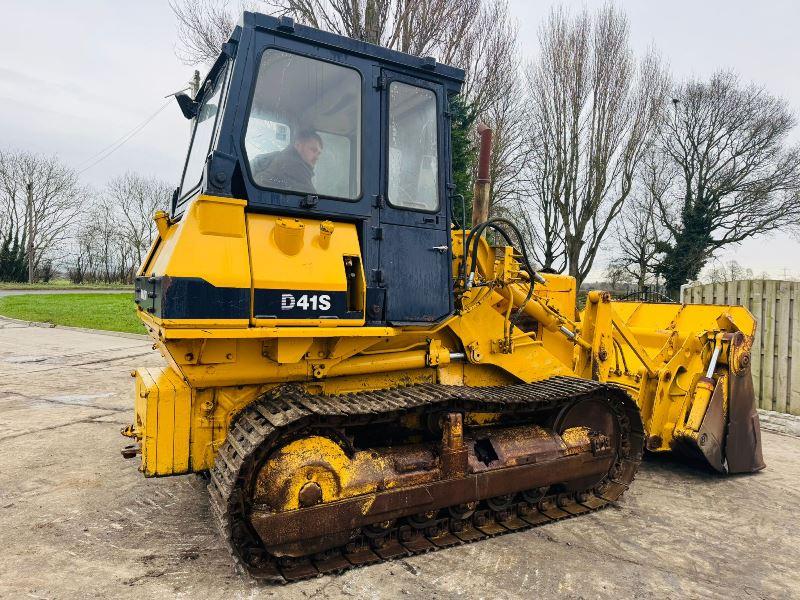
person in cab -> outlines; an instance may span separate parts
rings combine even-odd
[[[317,193],[313,183],[314,168],[323,150],[323,141],[319,134],[312,130],[305,130],[297,134],[293,143],[279,151],[260,155],[253,160],[252,167],[255,179],[261,186],[311,194]]]

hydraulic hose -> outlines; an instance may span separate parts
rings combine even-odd
[[[477,257],[480,237],[486,229],[492,229],[501,235],[508,245],[514,247],[514,243],[508,234],[500,225],[504,225],[510,228],[517,237],[523,261],[522,269],[529,274],[529,285],[526,297],[515,313],[515,318],[520,314],[532,297],[534,289],[534,282],[545,283],[544,278],[535,271],[530,262],[522,234],[513,222],[501,217],[494,217],[479,224],[472,229],[464,245],[466,255],[469,244],[472,244],[471,263],[469,275],[465,280],[465,285],[467,289],[471,288],[474,280],[474,276],[477,266]]]

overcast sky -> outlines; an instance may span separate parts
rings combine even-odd
[[[173,102],[120,149],[93,167],[90,159],[148,118],[168,101],[163,97],[185,86],[193,71],[174,56],[176,25],[166,0],[140,0],[133,2],[82,0],[78,2],[3,0],[3,17],[0,21],[0,147],[58,154],[68,165],[85,169],[81,176],[88,183],[100,187],[110,178],[131,170],[175,182],[187,147],[188,125]],[[745,81],[755,81],[788,100],[794,111],[800,115],[800,32],[800,2],[787,0],[674,0],[659,2],[648,0],[617,1],[629,16],[634,50],[640,53],[651,44],[659,49],[677,79],[690,76],[706,77],[719,67],[737,70]],[[724,262],[733,258],[756,272],[800,277],[800,243],[783,236],[753,240],[728,251],[721,257]],[[510,0],[512,14],[519,22],[523,61],[536,58],[538,24],[554,3],[540,0]],[[563,2],[568,7],[593,9],[603,3],[598,0]],[[800,142],[800,131],[795,131],[794,141]]]

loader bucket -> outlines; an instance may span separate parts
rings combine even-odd
[[[748,366],[747,372],[729,377],[727,411],[725,404],[724,382],[718,382],[715,388],[697,437],[681,436],[675,438],[674,451],[693,461],[705,462],[718,472],[731,474],[756,472],[765,468],[761,446],[760,424],[755,405],[755,400],[751,373]]]
[[[609,379],[636,388],[648,436],[647,448],[653,452],[672,451],[693,461],[701,461],[721,473],[750,473],[766,468],[762,454],[760,429],[750,363],[750,351],[755,331],[755,319],[745,308],[736,306],[662,304],[614,302],[612,318],[615,330],[615,345],[626,371],[638,373],[638,380],[631,381],[619,368],[612,368]],[[713,349],[719,347],[716,358]]]

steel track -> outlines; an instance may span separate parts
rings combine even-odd
[[[311,396],[297,386],[283,386],[249,405],[233,422],[225,442],[218,451],[208,487],[211,508],[219,529],[238,568],[258,580],[284,583],[479,540],[532,527],[598,510],[619,498],[632,481],[641,459],[643,446],[643,426],[637,406],[624,391],[613,386],[576,378],[558,377],[534,383],[492,387],[471,387],[430,384],[336,396]],[[297,559],[277,559],[266,551],[248,519],[248,487],[263,459],[279,442],[292,434],[309,428],[350,426],[394,421],[408,411],[421,409],[487,412],[525,412],[551,411],[572,402],[599,397],[608,402],[617,419],[620,431],[615,460],[607,476],[591,490],[536,499],[526,496],[499,508],[496,502],[481,501],[474,514],[465,520],[448,515],[449,509],[438,510],[434,517],[417,515],[417,519],[401,518],[394,527],[377,532],[364,529],[345,546],[313,556]]]

